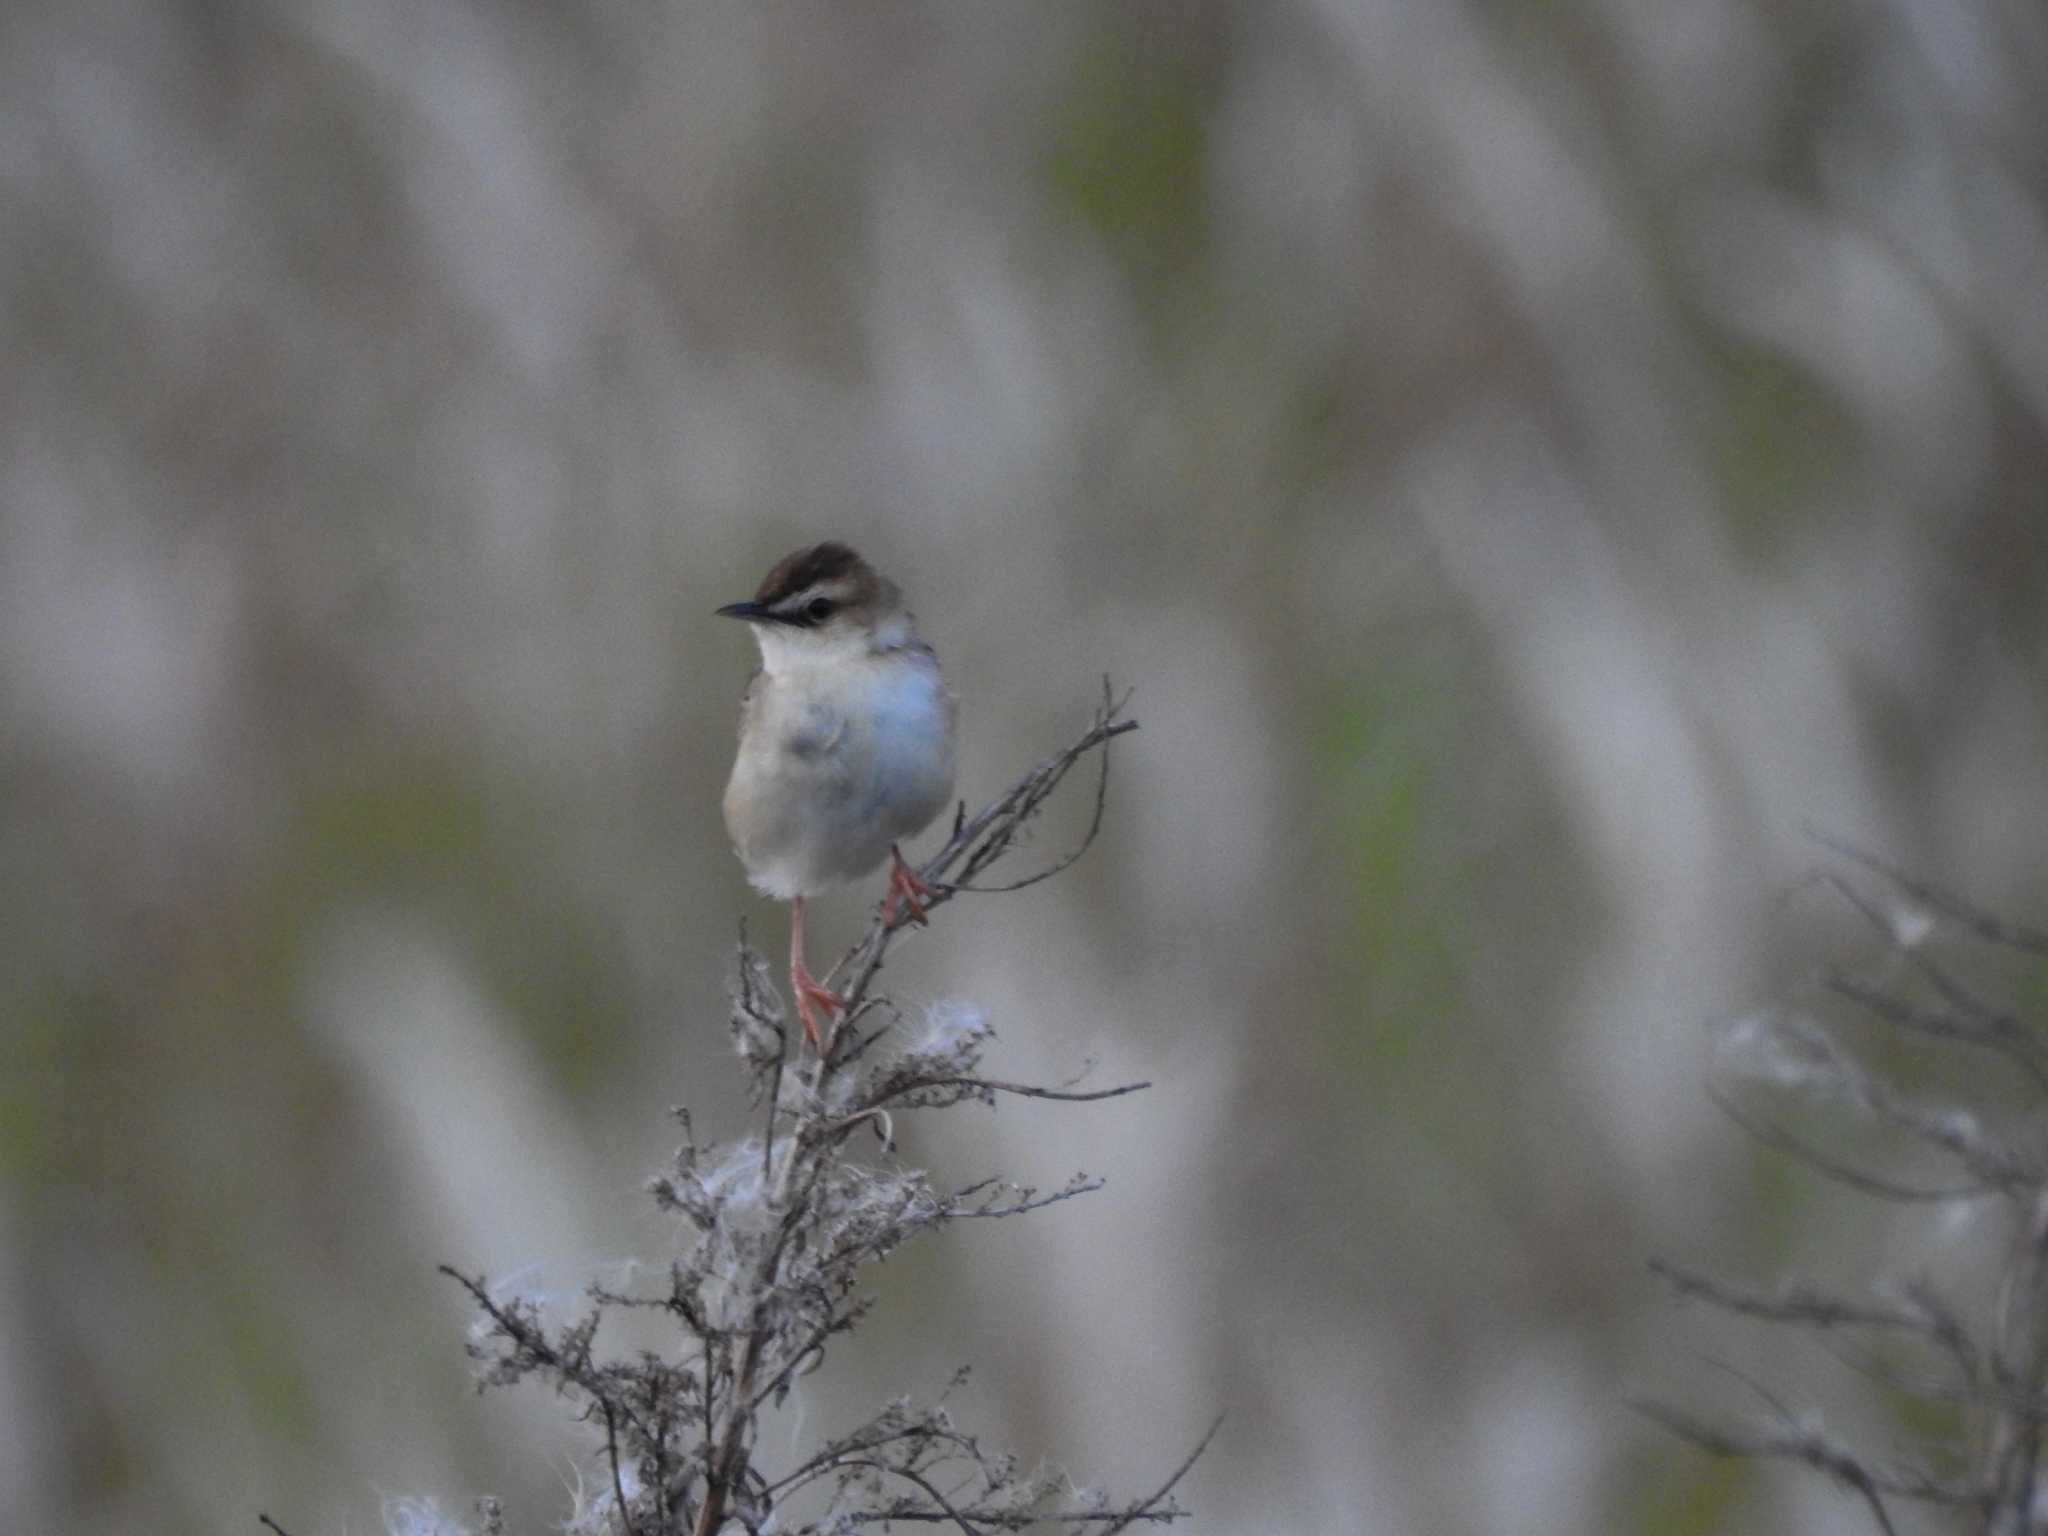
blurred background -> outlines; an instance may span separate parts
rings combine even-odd
[[[905,1153],[946,1178],[1108,1176],[1092,1200],[939,1237],[878,1273],[879,1316],[791,1405],[790,1445],[975,1364],[959,1413],[991,1440],[1123,1493],[1151,1489],[1221,1408],[1232,1417],[1183,1488],[1198,1533],[1866,1530],[1859,1504],[1797,1474],[1712,1463],[1629,1413],[1631,1391],[1705,1392],[1701,1353],[1643,1266],[1657,1253],[1763,1280],[1793,1268],[1852,1285],[1921,1243],[1749,1145],[1704,1099],[1708,1019],[1768,1003],[1815,963],[1870,948],[1806,873],[1812,822],[2021,916],[2048,917],[2048,19],[2031,0],[1326,0],[991,7],[15,1],[0,38],[0,1528],[73,1532],[378,1531],[388,1499],[505,1496],[518,1532],[564,1519],[592,1441],[542,1392],[473,1394],[450,1261],[560,1295],[670,1251],[641,1185],[674,1145],[673,1104],[719,1135],[744,1125],[722,994],[740,918],[774,951],[787,915],[747,890],[717,817],[749,640],[712,614],[798,543],[844,537],[903,583],[962,700],[962,794],[976,803],[1085,724],[1104,673],[1137,689],[1102,844],[1061,883],[953,906],[890,965],[898,998],[983,1006],[1004,1078],[1152,1079],[1137,1101],[959,1111],[908,1130]],[[879,885],[819,904],[814,953],[850,938]]]

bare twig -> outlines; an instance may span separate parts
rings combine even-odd
[[[995,1181],[984,1181],[956,1192],[946,1209],[946,1219],[1002,1218],[1031,1212],[1098,1191],[1104,1187],[1104,1180],[1078,1175],[1066,1185],[1050,1194],[1042,1195],[1034,1188],[1002,1184]],[[981,1204],[966,1204],[984,1191],[1010,1189],[1017,1197],[1009,1204],[995,1204],[993,1194]]]
[[[1703,1357],[1703,1363],[1735,1380],[1772,1410],[1783,1424],[1796,1427],[1798,1423],[1797,1417],[1783,1399],[1758,1380],[1726,1361],[1710,1357]]]
[[[1951,1347],[1952,1335],[1920,1310],[1853,1301],[1802,1283],[1788,1284],[1773,1294],[1739,1287],[1705,1274],[1653,1258],[1648,1266],[1681,1297],[1700,1300],[1722,1309],[1759,1320],[1800,1325],[1825,1330],[1848,1328],[1877,1329],[1909,1333]]]
[[[1979,1507],[1986,1502],[1987,1492],[1974,1484],[1953,1482],[1912,1466],[1876,1464],[1817,1430],[1773,1432],[1717,1423],[1659,1401],[1636,1399],[1629,1405],[1660,1427],[1712,1453],[1725,1456],[1802,1462],[1866,1494],[1891,1496],[1915,1502],[1954,1507]]]
[[[1927,947],[1902,937],[1888,917],[1849,882],[1832,871],[1819,871],[1812,877],[1834,892],[1861,915],[1865,921],[1951,1007],[1982,1022],[1988,1034],[2009,1034],[2018,1027],[2011,1019],[2001,1019],[1928,951]]]
[[[1944,888],[1918,878],[1857,845],[1835,837],[1808,825],[1805,830],[1811,839],[1827,849],[1883,876],[1901,891],[1987,943],[2048,958],[2048,932],[2009,921],[1971,903]]]
[[[1706,1091],[1713,1105],[1761,1144],[1801,1162],[1822,1176],[1873,1197],[1904,1203],[1939,1203],[1980,1198],[1996,1192],[1992,1186],[1981,1183],[1930,1187],[1904,1184],[1876,1176],[1833,1158],[1778,1125],[1750,1114],[1719,1088],[1710,1084]]]
[[[858,1460],[845,1460],[838,1464],[843,1467],[870,1469],[883,1474],[900,1478],[915,1484],[930,1498],[943,1518],[957,1525],[966,1536],[978,1536],[978,1527],[952,1506],[942,1493],[919,1473],[906,1467],[876,1461]],[[895,1518],[916,1518],[917,1511],[897,1514]]]
[[[1054,877],[1073,865],[1098,838],[1105,813],[1110,761],[1106,750],[1100,758],[1096,791],[1089,825],[1079,843],[1065,855],[1046,868],[1019,880],[998,886],[976,886],[961,882],[954,885],[952,890],[982,894],[1002,894],[1021,890]],[[1127,691],[1120,700],[1114,696],[1109,680],[1106,676],[1103,680],[1102,719],[1113,719],[1127,705],[1131,694]]]
[[[1871,1015],[1901,1029],[1930,1038],[1951,1040],[2000,1053],[2025,1072],[2037,1088],[2048,1094],[2048,1067],[2043,1064],[2040,1047],[2013,1018],[1988,1012],[1974,1012],[1970,1018],[1915,1007],[1871,981],[1831,966],[1820,973],[1819,985],[1827,991],[1861,1007]]]
[[[1053,1511],[980,1516],[985,1524],[999,1529],[1018,1530],[1049,1524],[1076,1525],[1098,1524],[1105,1521],[1132,1520],[1155,1524],[1169,1524],[1186,1516],[1187,1512],[1175,1507],[1137,1513],[1127,1510],[1095,1512]],[[952,1517],[940,1511],[898,1507],[882,1512],[852,1514],[848,1518],[860,1524],[920,1523],[935,1524],[948,1522]]]
[[[1167,1524],[1184,1517],[1185,1511],[1168,1502],[1173,1491],[1213,1441],[1225,1418],[1219,1414],[1191,1451],[1153,1494],[1119,1509],[1045,1511],[956,1506],[919,1473],[908,1472],[897,1464],[855,1457],[806,1471],[807,1478],[844,1467],[867,1469],[913,1482],[933,1501],[933,1508],[921,1508],[913,1504],[897,1504],[887,1509],[854,1514],[851,1518],[859,1523],[952,1523],[973,1534],[978,1528],[1017,1530],[1044,1523],[1102,1526],[1099,1536],[1117,1536],[1137,1523]]]
[[[625,1495],[620,1472],[620,1460],[616,1432],[615,1407],[609,1400],[600,1400],[606,1428],[607,1449],[615,1499],[627,1536],[639,1536]]]
[[[1762,1145],[1784,1152],[1842,1187],[1892,1201],[1950,1205],[1996,1196],[2017,1216],[1996,1303],[1975,1327],[1932,1287],[1920,1283],[1884,1299],[1852,1298],[1797,1281],[1766,1292],[1661,1262],[1651,1266],[1680,1295],[1752,1320],[1807,1331],[1841,1363],[1893,1391],[1966,1409],[1967,1436],[1934,1447],[1966,1468],[1950,1477],[1906,1461],[1880,1462],[1836,1440],[1754,1382],[1747,1382],[1782,1420],[1776,1430],[1718,1423],[1658,1402],[1635,1405],[1660,1426],[1718,1455],[1799,1462],[1823,1473],[1861,1497],[1881,1531],[1895,1531],[1887,1499],[1972,1510],[1984,1536],[2016,1536],[2040,1530],[2044,1446],[2048,1446],[2048,1154],[2036,1126],[1954,1103],[1930,1103],[1897,1090],[1813,1021],[1775,1011],[1734,1020],[1723,1034],[1726,1055],[1764,1083],[1857,1110],[1875,1128],[1929,1147],[1961,1166],[1969,1183],[1931,1188],[1866,1171],[1749,1109],[1710,1078],[1707,1092],[1717,1106]],[[1846,843],[1814,833],[1820,843],[1881,877],[1932,916],[1895,922],[1850,881],[1828,871],[1814,876],[1848,902],[1904,963],[1897,984],[1832,965],[1818,972],[1815,985],[1885,1025],[1939,1043],[1998,1053],[2037,1094],[2048,1095],[2048,1051],[2022,1020],[1985,1002],[1924,943],[1936,917],[1982,941],[2021,953],[2048,957],[2048,935],[1989,914]],[[1938,1359],[1906,1357],[1882,1339],[1900,1339],[1936,1352]]]
[[[1106,1530],[1103,1536],[1115,1536],[1142,1518],[1153,1518],[1147,1513],[1168,1499],[1173,1490],[1206,1450],[1223,1424],[1226,1415],[1219,1413],[1208,1429],[1188,1455],[1172,1472],[1155,1493],[1135,1507],[1132,1511]]]
[[[1065,1102],[1092,1102],[1118,1097],[1148,1089],[1153,1085],[1148,1081],[1139,1081],[1091,1091],[1071,1091],[961,1075],[919,1077],[891,1084],[885,1098],[892,1099],[923,1090],[951,1088],[960,1088],[973,1093],[1002,1093],[1016,1096]]]
[[[1012,1515],[1008,1514],[981,1517],[985,1525],[1004,1530],[1021,1530],[1042,1525],[1087,1525],[1129,1517],[1129,1511],[1118,1510],[1101,1512],[1054,1511]],[[940,1511],[898,1507],[883,1512],[851,1514],[848,1518],[859,1524],[882,1524],[885,1528],[892,1522],[938,1524],[948,1522],[952,1517]],[[1134,1518],[1147,1523],[1169,1524],[1186,1516],[1186,1511],[1175,1508],[1138,1513]]]

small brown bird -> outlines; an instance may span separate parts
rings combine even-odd
[[[772,567],[751,600],[721,606],[717,613],[749,622],[762,659],[743,696],[737,755],[724,799],[724,819],[751,882],[762,893],[792,903],[790,981],[807,1039],[822,1051],[817,1012],[837,1016],[843,1001],[811,976],[804,959],[805,898],[892,862],[883,915],[893,921],[898,904],[919,922],[930,890],[902,859],[899,843],[927,827],[953,795],[955,702],[897,587],[843,543],[826,542],[795,551]]]

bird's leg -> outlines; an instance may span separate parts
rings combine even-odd
[[[792,901],[790,978],[796,1006],[806,1037],[822,1056],[824,1044],[813,1006],[834,1018],[845,1009],[843,1000],[816,980],[809,971],[804,961],[804,898],[799,894]]]
[[[899,901],[908,915],[908,920],[924,926],[928,920],[923,903],[934,894],[932,888],[904,860],[898,847],[891,844],[891,866],[887,889],[881,908],[881,916],[885,927],[895,927],[897,920],[897,910]]]

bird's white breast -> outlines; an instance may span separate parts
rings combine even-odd
[[[741,747],[725,802],[727,824],[752,883],[767,894],[786,898],[856,878],[880,864],[892,845],[927,826],[951,796],[954,773],[953,702],[928,651],[918,647],[854,656],[774,657],[781,664],[760,674],[747,704]]]

